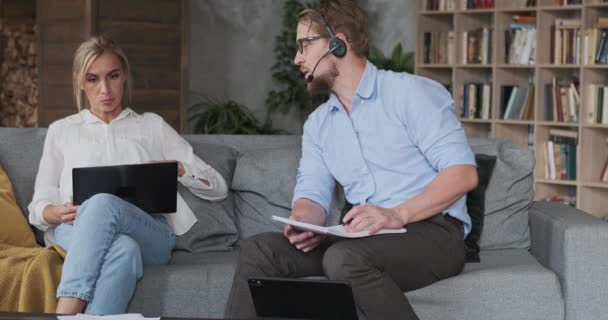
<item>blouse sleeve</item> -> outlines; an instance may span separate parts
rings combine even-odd
[[[35,187],[32,201],[28,206],[30,224],[45,232],[52,225],[46,222],[43,215],[44,208],[49,205],[60,203],[60,197],[59,193],[60,187],[60,176],[63,169],[64,159],[62,150],[59,143],[60,139],[60,128],[55,124],[51,124],[47,132],[38,171],[35,182]]]
[[[192,146],[167,123],[161,119],[161,133],[163,157],[167,160],[177,160],[181,162],[185,170],[185,174],[177,180],[190,189],[192,193],[201,198],[212,201],[219,201],[225,199],[228,193],[228,189],[225,180],[216,170],[194,154]],[[201,179],[207,181],[209,185],[202,182]]]

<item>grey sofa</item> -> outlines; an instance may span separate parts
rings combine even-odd
[[[574,208],[554,203],[533,202],[532,175],[534,161],[530,151],[503,141],[471,140],[474,152],[497,155],[498,161],[486,192],[484,229],[481,238],[481,262],[467,264],[460,275],[412,292],[405,293],[422,319],[558,319],[579,320],[608,319],[608,224]],[[215,204],[194,198],[187,190],[179,189],[200,220],[193,229],[178,239],[177,248],[169,265],[146,267],[143,279],[139,282],[128,311],[151,316],[199,317],[221,318],[226,303],[238,254],[238,240],[256,233],[282,229],[270,221],[269,215],[288,215],[299,156],[299,136],[222,136],[192,135],[185,137],[193,146],[197,154],[220,171],[232,188],[228,199]],[[18,203],[24,211],[31,198],[45,134],[45,129],[18,129],[0,128],[0,162],[13,183]],[[338,187],[329,221],[336,222],[344,201]]]

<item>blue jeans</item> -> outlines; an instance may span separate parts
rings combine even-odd
[[[55,231],[56,242],[68,252],[64,263],[61,281],[57,290],[57,297],[76,297],[88,302],[84,313],[99,315],[124,313],[135,289],[136,283],[143,275],[143,265],[166,264],[170,259],[172,250],[175,244],[175,235],[163,216],[149,214],[118,197],[108,194],[98,194],[86,201],[78,208],[74,225],[60,224]]]

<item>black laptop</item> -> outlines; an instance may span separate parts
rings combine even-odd
[[[177,197],[177,163],[173,162],[153,163],[125,165],[73,168],[72,174],[73,184],[73,205],[79,205],[94,195],[100,193],[107,193],[115,195],[131,203],[150,214],[169,213],[176,213]]]
[[[249,278],[248,283],[253,300],[257,316],[262,317],[275,318],[337,320],[358,320],[351,287],[348,283],[335,281],[303,279],[265,278]]]

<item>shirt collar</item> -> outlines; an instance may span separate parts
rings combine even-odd
[[[102,122],[102,120],[98,118],[98,117],[91,113],[89,109],[85,109],[80,112],[81,117],[84,121],[89,124],[98,122]],[[113,121],[115,121],[119,120],[128,116],[133,116],[137,114],[130,108],[125,108]]]
[[[377,73],[377,69],[371,62],[367,61],[365,69],[362,77],[360,81],[357,89],[355,93],[358,96],[363,99],[369,99],[373,94],[375,90],[376,86]],[[330,95],[328,102],[332,111],[338,110],[341,105],[336,95],[332,92]]]

